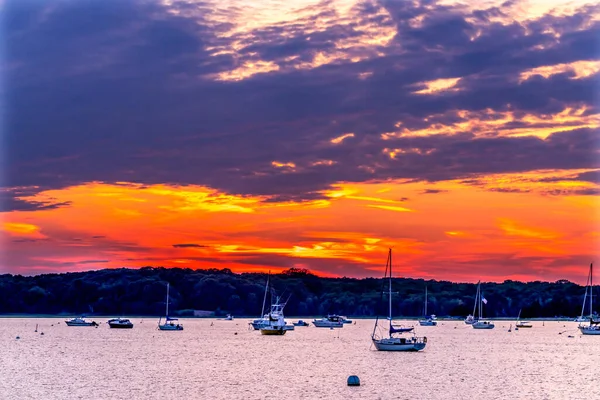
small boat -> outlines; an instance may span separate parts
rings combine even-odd
[[[520,319],[521,311],[523,310],[520,310],[518,316],[516,323],[516,328],[532,328],[532,324],[530,322],[526,321],[521,321]]]
[[[316,327],[325,328],[342,328],[344,324],[340,316],[334,314],[332,315],[328,315],[327,317],[319,319],[314,319],[312,324]]]
[[[68,326],[98,326],[97,322],[91,321],[86,321],[84,316],[80,317],[77,317],[70,320],[65,321],[65,322]]]
[[[589,325],[585,325],[581,324],[578,327],[583,335],[600,335],[600,320],[595,319],[592,309],[593,303],[593,264],[590,264],[588,279],[586,283],[586,294],[588,285],[589,285],[589,302],[590,314],[588,318],[589,322]],[[584,308],[585,306],[585,297],[584,299]]]
[[[436,316],[432,314],[430,317],[427,317],[427,297],[428,293],[427,290],[427,286],[425,286],[425,295],[424,308],[424,312],[425,318],[421,320],[419,320],[419,324],[422,326],[437,326],[437,321],[435,321]]]
[[[227,314],[227,316],[222,320],[226,320],[230,321],[233,320],[233,316],[231,314]]]
[[[470,314],[465,318],[464,323],[470,325],[471,325],[476,321],[472,314]]]
[[[387,337],[382,337],[377,334],[379,315],[376,319],[372,335],[372,341],[378,351],[419,351],[424,349],[427,343],[427,337],[416,337],[413,333],[413,337],[402,337],[394,336],[394,334],[401,333],[402,331],[393,325],[392,318],[392,250],[389,248],[388,258],[386,264],[386,269],[384,275],[384,280],[389,270],[389,288],[388,292],[389,302],[389,313],[388,317],[389,323],[388,333]]]
[[[487,304],[487,300],[483,296],[481,292],[481,284],[479,280],[477,288],[476,300],[475,305],[479,305],[478,313],[478,317],[476,321],[475,321],[470,325],[475,329],[492,329],[496,326],[492,322],[488,321],[484,321],[482,318],[483,312],[482,314],[483,304]]]
[[[109,328],[124,329],[129,329],[133,328],[133,324],[129,319],[121,318],[117,318],[108,320]]]
[[[177,322],[175,322],[179,320],[176,318],[168,316],[169,296],[169,283],[167,283],[167,290],[165,323],[161,323],[163,317],[159,318],[158,326],[159,330],[166,331],[183,331],[183,326]]]
[[[300,320],[298,321],[293,323],[294,326],[303,326],[308,327],[309,325],[309,323],[302,320]]]

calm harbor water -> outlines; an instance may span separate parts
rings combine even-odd
[[[226,321],[211,319],[182,319],[186,330],[179,332],[157,331],[157,320],[133,318],[134,328],[130,330],[109,329],[105,319],[93,319],[101,323],[100,327],[67,327],[62,318],[0,318],[0,340],[3,352],[0,362],[0,399],[349,399],[463,399],[474,398],[497,399],[600,399],[600,385],[597,380],[600,360],[600,336],[580,336],[575,322],[533,322],[534,328],[515,331],[507,333],[510,321],[498,321],[494,330],[477,331],[459,321],[440,321],[437,327],[416,327],[419,336],[428,336],[427,349],[418,353],[392,353],[375,351],[369,340],[374,320],[357,320],[357,324],[334,330],[311,327],[299,327],[283,336],[264,336],[247,328],[248,318]],[[353,373],[361,378],[361,387],[346,387],[346,378]],[[404,325],[419,325],[416,321],[405,321]]]

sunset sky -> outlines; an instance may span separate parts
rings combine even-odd
[[[393,247],[395,276],[458,281],[553,280],[566,279],[585,284],[590,262],[600,262],[600,4],[594,1],[324,0],[1,0],[0,88],[1,170],[0,272],[26,275],[123,267],[162,266],[275,272],[292,267],[307,268],[322,276],[381,277],[389,247]]]

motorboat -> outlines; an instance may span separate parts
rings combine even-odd
[[[268,320],[268,325],[260,328],[261,335],[284,335],[289,329],[284,319],[283,310],[285,303],[281,304],[279,301],[280,297],[277,297],[275,303],[271,305],[271,310],[267,316]],[[292,330],[295,327],[291,324]]]
[[[84,316],[80,317],[77,317],[70,320],[65,321],[65,323],[69,326],[80,326],[78,327],[87,326],[98,326],[97,322],[91,321],[86,321]]]
[[[337,315],[328,315],[327,317],[319,319],[315,319],[314,318],[313,323],[315,327],[324,328],[342,328],[344,324],[342,319]]]
[[[392,316],[392,249],[389,250],[384,278],[384,280],[389,271],[389,281],[388,292],[389,306],[388,304],[389,313],[388,317],[389,323],[389,327],[379,326],[379,315],[376,319],[372,335],[372,341],[378,351],[421,351],[426,347],[427,341],[427,337],[417,337],[414,333],[409,337],[394,336],[400,334],[404,331],[393,325]],[[380,335],[377,328],[386,330],[387,336]]]
[[[309,323],[302,320],[300,320],[298,321],[293,323],[294,326],[301,326],[308,327],[309,325]]]
[[[108,320],[108,324],[110,328],[125,329],[129,329],[133,328],[133,324],[129,319],[121,318],[114,318],[116,319],[112,319]]]

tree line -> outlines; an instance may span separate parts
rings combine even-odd
[[[0,314],[13,314],[160,315],[165,312],[166,284],[170,283],[170,309],[174,315],[190,316],[197,310],[212,311],[217,316],[229,313],[235,316],[260,316],[268,274],[260,273],[234,273],[228,269],[197,270],[176,268],[144,267],[139,269],[107,269],[94,271],[28,276],[5,274],[0,276]],[[277,294],[288,300],[285,310],[286,316],[316,316],[336,313],[341,315],[369,317],[388,312],[381,306],[382,300],[387,304],[387,297],[382,295],[383,280],[375,278],[325,278],[316,276],[307,270],[293,268],[270,277],[271,286]],[[579,316],[586,288],[565,280],[553,282],[522,282],[507,280],[502,283],[482,283],[482,291],[487,301],[484,310],[484,317],[516,317],[520,309],[522,318]],[[423,315],[425,286],[428,291],[428,313],[444,317],[448,316],[463,317],[473,312],[476,284],[405,278],[394,278],[392,296],[394,316],[416,317]]]

